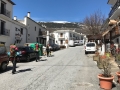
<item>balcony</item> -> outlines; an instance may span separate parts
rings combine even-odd
[[[10,36],[10,30],[6,29],[2,30],[0,30],[0,37],[2,35],[6,36]]]
[[[60,40],[65,40],[65,36],[63,35],[59,35],[58,38]]]
[[[1,10],[0,14],[2,14],[10,18],[10,14],[11,12],[4,8],[2,9],[1,7],[0,10],[1,8],[0,12]]]
[[[120,5],[120,1],[117,1],[113,7],[112,8],[109,14],[109,17],[111,17],[116,10],[120,8],[118,8]],[[117,13],[116,12],[116,14],[117,14]]]

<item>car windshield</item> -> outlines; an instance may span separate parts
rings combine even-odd
[[[95,45],[95,43],[89,43],[85,46],[90,47],[94,47]]]
[[[4,54],[6,50],[5,47],[0,47],[0,54]]]

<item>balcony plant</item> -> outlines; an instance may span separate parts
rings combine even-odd
[[[112,76],[111,73],[111,66],[110,61],[109,63],[110,58],[106,58],[106,59],[102,61],[103,71],[103,73],[98,75],[100,86],[101,88],[107,90],[111,90],[112,86],[112,82],[114,78],[113,74]]]

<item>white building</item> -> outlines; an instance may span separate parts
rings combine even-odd
[[[16,20],[14,20],[12,19],[13,15],[13,5],[15,5],[14,2],[13,2],[10,0],[1,0],[0,3],[1,3],[0,6],[1,4],[0,9],[1,7],[0,11],[1,9],[0,18],[0,43],[5,44],[5,45],[7,48],[8,49],[10,44],[14,44],[16,43],[20,45],[21,45],[26,42],[26,27],[25,25],[18,22],[16,18],[17,17],[13,18]]]
[[[61,46],[64,45],[65,47],[68,41],[69,43],[69,40],[83,40],[84,36],[83,34],[80,34],[76,32],[73,30],[56,30],[58,31],[54,31],[53,33],[55,37],[55,44],[57,44]]]
[[[30,43],[34,43],[38,42],[44,45],[45,47],[46,45],[46,44],[51,42],[51,39],[53,42],[54,38],[51,38],[51,37],[48,32],[48,36],[47,34],[48,30],[44,27],[43,27],[38,23],[31,18],[30,15],[30,11],[29,13],[28,11],[27,16],[24,17],[24,20],[19,20],[19,22],[23,23],[27,28],[27,34],[26,38],[27,36],[27,41],[25,42]],[[47,40],[48,39],[50,40]]]

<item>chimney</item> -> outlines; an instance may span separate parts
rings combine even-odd
[[[18,17],[14,16],[14,20],[17,20],[17,18]]]
[[[28,12],[27,15],[27,17],[31,18],[30,17],[30,12]]]

